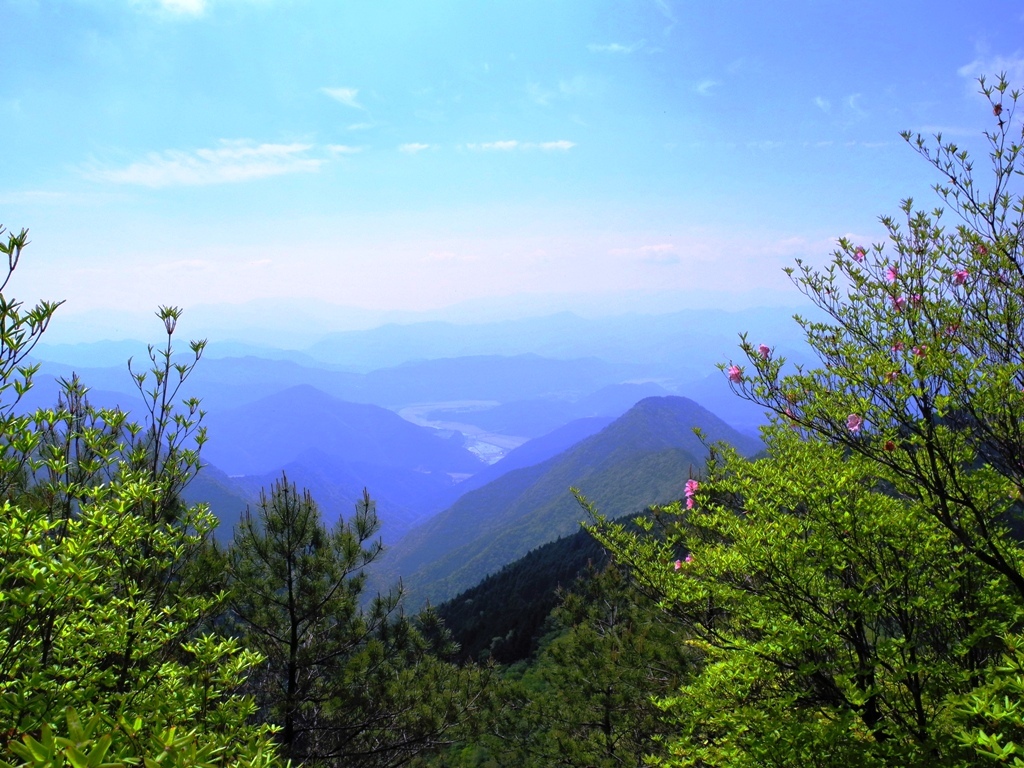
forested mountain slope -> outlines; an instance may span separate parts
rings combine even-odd
[[[725,440],[749,455],[760,449],[760,442],[739,433],[693,401],[680,397],[646,398],[612,424],[563,453],[534,466],[516,470],[461,498],[451,507],[411,532],[392,549],[382,566],[387,578],[402,577],[408,593],[409,607],[413,610],[427,601],[438,603],[469,587],[539,545],[576,531],[585,515],[568,489],[577,486],[606,516],[615,517],[680,497],[684,480],[700,471],[706,458],[706,448],[692,430],[699,426],[710,441]]]

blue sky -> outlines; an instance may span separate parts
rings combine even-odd
[[[797,257],[824,262],[837,235],[878,239],[877,217],[911,194],[932,208],[930,169],[898,137],[900,129],[943,133],[969,146],[989,122],[973,77],[1005,71],[1024,86],[1024,3],[978,1],[966,15],[961,3],[685,2],[666,0],[345,2],[322,0],[0,0],[3,58],[0,68],[0,225],[30,228],[33,242],[13,291],[22,297],[66,298],[65,317],[142,311],[164,302],[190,307],[245,303],[268,312],[341,305],[340,325],[391,310],[436,311],[454,304],[481,315],[558,309],[665,311],[686,306],[737,307],[801,303],[780,270]]]

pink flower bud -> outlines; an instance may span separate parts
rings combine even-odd
[[[886,278],[888,282],[892,283],[896,281],[898,277],[898,270],[896,266],[892,265],[888,267],[886,274]]]
[[[758,351],[763,360],[767,360],[769,358],[771,351],[770,347],[764,344],[759,344]]]
[[[851,433],[855,433],[859,432],[864,422],[863,418],[857,414],[850,414],[847,419],[847,428]]]
[[[864,261],[865,256],[865,251],[863,247],[857,246],[853,253],[853,259],[859,263]]]
[[[741,369],[737,365],[733,365],[728,368],[727,373],[729,380],[734,383],[738,383],[742,381],[743,375]]]
[[[965,284],[969,276],[969,271],[964,269],[954,271],[954,283],[959,286]]]

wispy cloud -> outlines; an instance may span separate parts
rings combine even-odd
[[[69,201],[70,197],[69,193],[43,190],[25,190],[16,192],[0,192],[0,204],[47,203],[65,204]]]
[[[1015,84],[1020,83],[1024,78],[1024,56],[1018,53],[1009,56],[980,54],[972,61],[958,68],[957,72],[962,77],[968,78],[971,82],[971,87],[976,87],[974,81],[980,76],[985,76],[990,84],[994,82],[994,78],[1000,73],[1006,73],[1009,80]]]
[[[133,0],[132,5],[140,6],[144,9],[156,10],[170,16],[179,16],[198,17],[203,15],[207,9],[207,0]]]
[[[205,0],[160,0],[160,4],[163,9],[176,13],[191,15],[202,15],[206,8],[206,4]]]
[[[862,93],[855,93],[847,97],[846,101],[846,105],[850,111],[861,117],[867,116],[867,112],[860,106],[860,101],[862,98]]]
[[[525,90],[530,99],[540,106],[549,106],[554,100],[583,96],[592,96],[598,94],[601,90],[600,84],[583,75],[576,75],[570,78],[565,78],[558,81],[557,87],[547,87],[539,83],[533,82],[526,84]]]
[[[592,43],[587,46],[591,52],[600,53],[623,54],[629,54],[643,47],[646,41],[642,40],[635,43],[625,45],[618,43],[600,44]]]
[[[190,17],[197,18],[206,13],[209,3],[205,0],[130,0],[131,5],[144,11],[154,12],[165,17]]]
[[[577,75],[569,79],[563,79],[559,81],[559,91],[562,95],[569,96],[586,95],[594,92],[594,87],[591,81],[586,77],[581,75]]]
[[[538,83],[529,83],[526,87],[526,93],[534,102],[542,106],[548,106],[551,102],[552,98],[556,95],[555,92],[545,88]]]
[[[825,112],[829,112],[831,108],[831,103],[826,99],[820,96],[816,96],[814,100],[815,105],[820,109]]]
[[[191,152],[172,150],[147,155],[146,159],[121,168],[88,167],[83,171],[87,177],[95,180],[157,188],[176,186],[197,186],[240,182],[287,174],[316,172],[325,160],[307,156],[312,144],[258,144],[244,141],[223,141],[217,148],[196,150]]]
[[[352,108],[362,110],[366,108],[357,101],[358,89],[349,87],[325,87],[320,89],[321,92],[340,103]]]
[[[355,147],[348,145],[332,144],[327,146],[327,150],[334,155],[342,155],[353,154],[361,152],[363,148],[361,147]]]
[[[654,4],[665,18],[669,24],[662,30],[665,35],[669,34],[676,24],[677,20],[674,11],[667,0],[654,0]]]
[[[701,95],[708,95],[712,89],[721,84],[720,82],[712,79],[705,79],[695,86],[694,90]]]
[[[406,143],[398,146],[398,150],[404,153],[414,155],[431,148],[432,145],[423,143]]]
[[[538,149],[544,151],[567,151],[576,146],[575,142],[564,140],[541,142],[523,142],[516,140],[503,140],[494,142],[474,143],[469,143],[465,145],[471,151],[487,151],[510,152],[516,150],[528,151]]]
[[[766,150],[778,149],[785,146],[785,142],[773,140],[756,140],[752,141],[746,142],[746,146],[751,149]]]

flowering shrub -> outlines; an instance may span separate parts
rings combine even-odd
[[[604,522],[594,532],[664,608],[664,617],[704,656],[701,671],[661,704],[678,727],[669,765],[967,766],[983,757],[1024,766],[1024,705],[1021,701],[1021,621],[1024,616],[1024,550],[1014,532],[1024,527],[1024,196],[1019,193],[1023,133],[1014,118],[1019,97],[1002,76],[994,86],[980,81],[995,120],[986,134],[993,175],[989,193],[974,178],[968,153],[952,143],[905,134],[904,139],[941,173],[935,190],[948,208],[924,212],[905,199],[901,218],[882,217],[888,241],[865,249],[842,238],[825,270],[797,261],[789,276],[826,318],[822,322],[797,318],[821,364],[813,370],[788,371],[784,360],[740,339],[748,364],[722,366],[733,390],[779,417],[765,432],[767,453],[751,463],[724,447],[715,448],[700,487],[666,510],[674,520],[664,541],[640,537]],[[691,565],[668,573],[662,564],[683,547],[694,555]]]

